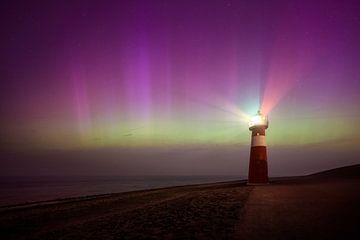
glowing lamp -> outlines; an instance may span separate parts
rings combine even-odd
[[[253,116],[250,120],[249,125],[249,129],[251,130],[256,127],[265,127],[265,129],[268,128],[268,118],[266,116],[262,115],[260,111],[258,111],[257,115]]]

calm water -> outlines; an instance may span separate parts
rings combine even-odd
[[[139,190],[164,187],[203,183],[219,182],[224,181],[238,180],[242,177],[234,176],[177,176],[145,177],[96,177],[93,176],[89,177],[0,177],[0,206],[31,202],[50,200],[64,198],[101,194]]]

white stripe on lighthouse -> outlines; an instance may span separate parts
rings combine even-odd
[[[259,135],[257,136],[253,136],[252,139],[251,145],[252,147],[259,146],[266,146],[265,136]]]

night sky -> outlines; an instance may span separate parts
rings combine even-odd
[[[260,109],[269,116],[270,125],[267,134],[269,171],[271,176],[307,174],[321,170],[360,162],[360,136],[360,1],[293,1],[167,0],[125,1],[109,0],[100,1],[1,1],[0,74],[0,175],[247,175],[250,145],[249,117]]]

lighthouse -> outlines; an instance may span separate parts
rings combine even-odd
[[[255,185],[268,184],[268,177],[267,154],[265,134],[265,131],[268,127],[268,118],[262,114],[259,110],[257,114],[252,117],[249,123],[249,130],[252,132],[251,137],[251,145],[249,166],[248,181],[248,185]]]

